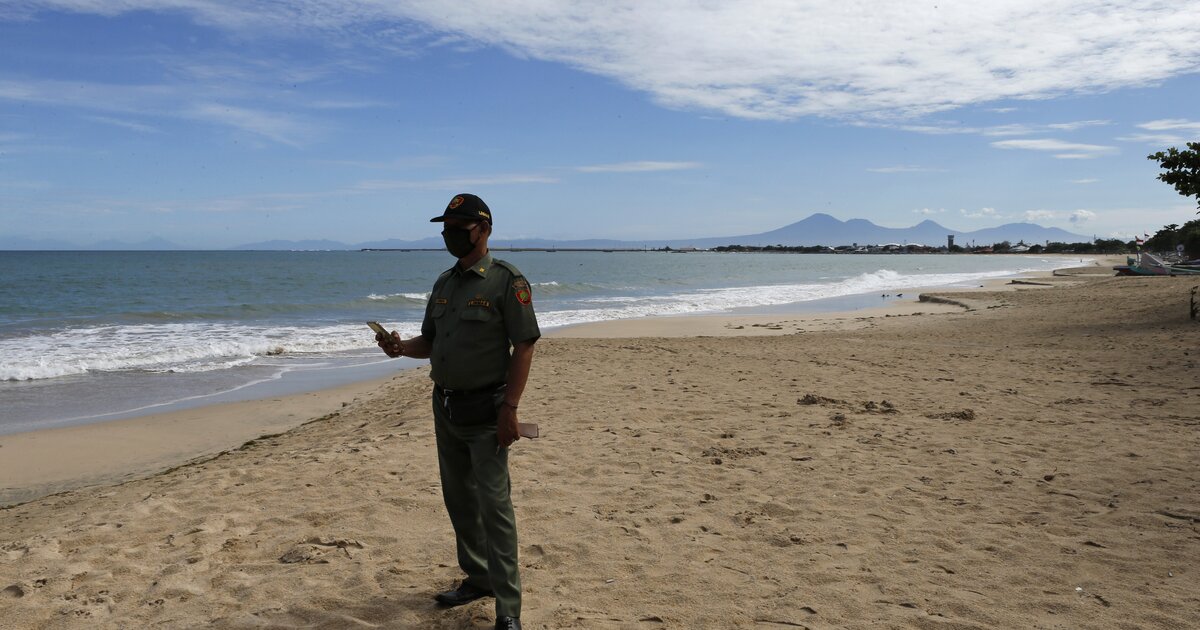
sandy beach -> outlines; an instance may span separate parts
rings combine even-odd
[[[544,437],[513,446],[513,491],[521,537],[525,628],[1189,628],[1200,618],[1200,466],[1200,323],[1187,317],[1193,278],[1113,278],[1101,267],[967,292],[934,291],[939,301],[820,316],[765,315],[635,321],[567,329],[540,341],[521,420],[540,423]],[[450,525],[441,504],[430,414],[426,368],[324,394],[206,408],[166,425],[153,418],[0,437],[0,487],[11,506],[0,510],[0,628],[490,628],[491,600],[444,611],[431,596],[458,580]],[[99,457],[124,447],[136,463]],[[179,446],[163,459],[163,441]]]

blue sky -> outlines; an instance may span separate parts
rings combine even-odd
[[[496,211],[496,238],[683,238],[754,233],[781,227],[818,211],[899,228],[930,219],[960,231],[1026,220],[1087,235],[1128,237],[1195,218],[1196,204],[1155,179],[1158,169],[1146,154],[1200,138],[1200,4],[1192,0],[1084,2],[1057,0],[931,3],[851,1],[477,2],[309,0],[225,3],[219,0],[2,0],[0,4],[0,235],[79,243],[160,237],[191,248],[223,247],[269,239],[330,239],[348,242],[436,235],[428,221],[456,192],[476,192]]]

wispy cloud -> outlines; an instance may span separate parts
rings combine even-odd
[[[1088,127],[1110,125],[1112,121],[1102,120],[1087,120],[1045,124],[1012,123],[1003,125],[979,126],[968,126],[950,122],[932,122],[921,124],[868,123],[872,126],[881,126],[930,135],[978,135],[988,137],[1005,137],[1041,134],[1062,131],[1073,131]]]
[[[1108,146],[1068,142],[1055,139],[1024,139],[1022,140],[1006,140],[990,143],[993,147],[1003,149],[1015,149],[1052,152],[1055,158],[1064,159],[1092,159],[1115,153],[1117,148]]]
[[[138,122],[121,119],[105,116],[86,116],[87,119],[103,123],[109,125],[121,127],[142,133],[161,133],[161,130],[156,127]]]
[[[913,212],[920,215],[928,216],[945,213],[947,211],[944,209],[938,209],[936,210],[928,208],[922,208],[920,209],[914,209]]]
[[[1082,178],[1078,179],[1070,180],[1070,183],[1074,184],[1083,185],[1089,184],[1096,183],[1101,180],[1094,178]]]
[[[435,179],[431,180],[366,180],[359,182],[350,188],[355,192],[371,192],[389,190],[406,189],[450,190],[457,191],[473,187],[526,184],[553,184],[559,181],[555,178],[538,174],[502,174],[498,175]]]
[[[1183,119],[1162,119],[1136,125],[1140,128],[1152,131],[1160,131],[1175,130],[1182,131],[1186,133],[1200,135],[1200,122]]]
[[[201,103],[186,110],[186,117],[207,121],[232,127],[267,138],[279,143],[295,147],[301,146],[308,137],[312,135],[314,126],[294,116],[283,115],[277,112],[213,103]]]
[[[1051,220],[1057,217],[1055,212],[1047,210],[1032,210],[1023,212],[1024,221],[1031,222]]]
[[[1154,134],[1139,133],[1116,137],[1117,141],[1129,142],[1157,146],[1174,146],[1183,145],[1188,141],[1184,136],[1172,134]]]
[[[107,84],[82,81],[32,80],[0,80],[0,99],[72,108],[104,114],[85,114],[84,118],[110,125],[116,125],[142,132],[156,130],[153,125],[128,118],[179,118],[222,125],[260,136],[275,142],[295,147],[300,146],[320,135],[322,127],[314,121],[304,116],[240,105],[205,102],[206,95],[212,92],[237,92],[236,87],[207,90],[204,86],[164,84]],[[252,100],[245,94],[231,94],[231,99]],[[118,114],[125,117],[117,118],[110,114]]]
[[[882,173],[906,173],[929,172],[945,172],[945,170],[941,169],[911,165],[898,165],[895,166],[871,168],[865,169],[869,172]]]
[[[1136,125],[1138,128],[1157,133],[1138,133],[1119,137],[1117,140],[1141,143],[1159,146],[1176,146],[1200,140],[1200,122],[1183,119],[1160,119]]]
[[[419,156],[410,156],[380,161],[356,160],[314,160],[314,163],[363,169],[378,170],[405,170],[419,168],[428,168],[442,166],[449,162],[449,157],[441,155],[421,155]]]
[[[1073,131],[1084,128],[1102,126],[1108,126],[1114,124],[1109,120],[1084,120],[1065,123],[1055,123],[1045,125],[1049,129],[1059,131]]]
[[[449,4],[432,0],[385,3],[369,0],[296,0],[286,3],[244,3],[231,0],[125,0],[109,3],[86,0],[27,0],[8,10],[10,16],[30,16],[40,9],[110,14],[136,10],[170,10],[184,13],[200,23],[252,35],[317,35],[401,52],[428,45],[489,45],[535,59],[560,63],[615,80],[649,94],[663,106],[717,112],[743,118],[784,119],[810,115],[853,118],[922,114],[1004,99],[1034,99],[1152,84],[1200,69],[1200,14],[1190,2],[1010,0],[1006,2],[922,4],[846,0],[838,3],[737,1],[652,3],[627,0],[618,3],[461,1]]]
[[[687,170],[702,168],[704,164],[697,162],[644,161],[628,162],[574,167],[575,171],[589,173],[630,173]]]
[[[364,109],[386,107],[386,103],[380,101],[358,100],[317,100],[307,105],[314,109],[329,110]]]

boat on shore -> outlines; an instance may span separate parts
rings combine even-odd
[[[1140,251],[1136,257],[1127,257],[1127,264],[1112,267],[1118,276],[1159,276],[1200,275],[1200,268],[1188,265],[1172,264],[1167,263],[1152,254]]]

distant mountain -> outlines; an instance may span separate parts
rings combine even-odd
[[[273,240],[240,245],[230,248],[234,250],[264,250],[287,251],[316,251],[339,250],[356,250],[361,248],[356,245],[349,245],[345,243],[326,239],[320,240],[305,240],[301,241],[279,240]]]
[[[1028,223],[1015,223],[974,231],[963,231],[947,228],[929,219],[909,228],[886,228],[863,219],[840,220],[827,214],[819,213],[797,222],[768,232],[743,236],[703,238],[675,242],[680,246],[690,245],[695,247],[708,248],[723,245],[785,245],[792,246],[870,244],[898,243],[937,246],[946,244],[948,235],[954,235],[956,244],[966,245],[973,241],[980,245],[988,245],[1006,240],[1015,243],[1022,240],[1029,244],[1051,241],[1064,242],[1091,242],[1091,237],[1071,233],[1058,228],[1048,228]]]
[[[1011,223],[1000,226],[963,233],[961,238],[956,237],[956,244],[968,244],[972,241],[979,245],[988,245],[1007,240],[1014,244],[1022,240],[1027,244],[1043,244],[1047,241],[1072,243],[1079,242],[1091,242],[1093,237],[1071,233],[1058,228],[1048,228],[1029,223]]]
[[[417,240],[387,239],[385,240],[365,242],[355,245],[355,249],[435,249],[444,248],[444,244],[440,236],[436,237],[429,237]]]

